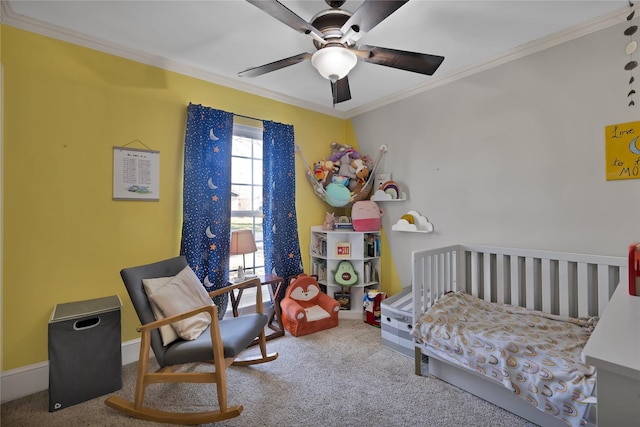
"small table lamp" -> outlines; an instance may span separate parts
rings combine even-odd
[[[243,254],[243,273],[245,269],[245,254],[250,253],[256,252],[257,250],[254,236],[252,231],[248,229],[241,229],[232,231],[231,236],[230,251],[230,255],[236,255]],[[239,279],[240,278],[248,277],[246,276],[241,276],[240,272],[238,272]]]

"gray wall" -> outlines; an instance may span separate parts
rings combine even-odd
[[[624,256],[629,244],[640,239],[640,179],[612,181],[605,180],[604,128],[608,125],[640,120],[640,107],[627,108],[629,72],[622,70],[629,57],[623,52],[628,39],[622,35],[625,23],[577,39],[354,117],[352,122],[362,153],[375,153],[382,143],[390,147],[379,171],[391,172],[394,179],[406,189],[408,201],[379,203],[384,210],[383,224],[403,286],[410,286],[411,251],[460,243],[476,244]],[[426,234],[391,231],[391,225],[408,210],[418,210],[434,224],[436,233]]]

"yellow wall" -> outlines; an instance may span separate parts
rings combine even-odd
[[[54,304],[119,294],[124,304],[122,311],[122,340],[126,341],[139,337],[134,328],[139,324],[119,277],[120,268],[178,255],[181,224],[182,153],[187,104],[192,102],[240,114],[292,124],[295,130],[295,138],[309,161],[326,158],[332,140],[358,146],[350,122],[228,88],[2,25],[2,63],[4,67],[4,156],[3,235],[2,371],[47,361],[47,324]],[[156,202],[112,201],[112,147],[125,145],[136,139],[160,153],[160,200]],[[298,158],[296,198],[303,262],[308,265],[309,227],[323,222],[327,206],[314,195],[304,176],[304,165]],[[383,261],[383,278],[387,292],[400,289],[390,255]],[[132,147],[144,148],[135,142]]]

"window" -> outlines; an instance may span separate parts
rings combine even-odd
[[[247,274],[265,275],[263,233],[263,186],[263,160],[262,129],[234,123],[234,128],[232,144],[231,213],[231,231],[242,229],[249,229],[253,231],[257,248],[256,252],[243,255],[231,255],[229,262],[230,277],[236,276],[238,267],[244,264]],[[255,303],[255,288],[245,290],[239,305],[240,309],[247,307],[253,307]],[[262,298],[265,303],[270,301],[270,294],[267,286],[262,286]],[[231,310],[230,304],[227,311]]]
[[[234,130],[232,146],[231,209],[231,231],[242,229],[251,229],[255,237],[257,252],[243,255],[231,255],[229,269],[231,273],[236,273],[239,265],[244,265],[248,274],[264,275],[264,253],[262,221],[263,192],[262,129],[234,123]]]

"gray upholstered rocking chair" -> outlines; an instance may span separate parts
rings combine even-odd
[[[211,305],[157,321],[143,284],[143,279],[174,277],[188,265],[184,256],[171,259],[137,267],[122,269],[121,276],[141,323],[138,331],[142,333],[135,396],[133,403],[113,394],[105,402],[108,406],[134,417],[158,422],[178,424],[198,424],[211,423],[239,416],[243,409],[242,405],[228,406],[226,369],[231,365],[250,365],[272,361],[279,357],[277,353],[267,354],[264,329],[269,319],[262,311],[263,306],[261,292],[256,292],[256,313],[219,320],[216,305]],[[218,409],[204,412],[171,412],[143,406],[146,386],[150,384],[169,382],[198,383],[217,383]],[[209,313],[212,324],[195,340],[178,339],[164,346],[159,328],[204,312]],[[175,372],[182,364],[203,362],[215,364],[215,372]],[[258,278],[229,286],[209,293],[211,298],[217,295],[247,286],[261,287]],[[253,358],[239,359],[239,353],[252,344],[257,336],[261,355]],[[160,367],[157,372],[147,372],[151,348]]]

